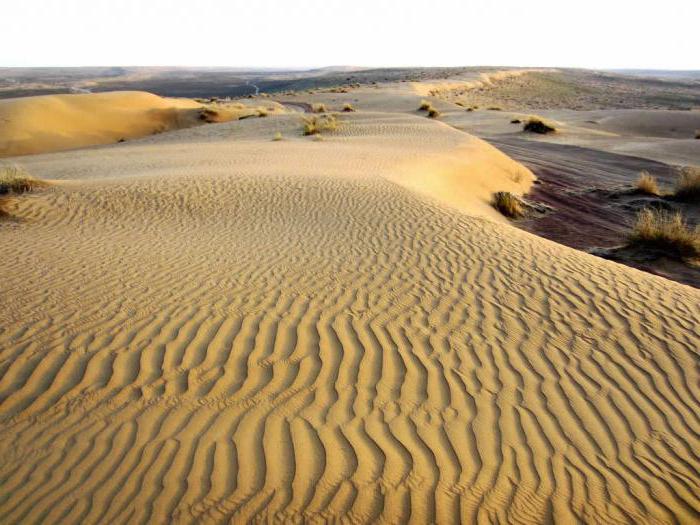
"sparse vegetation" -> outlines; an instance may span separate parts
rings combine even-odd
[[[512,124],[520,124],[522,121],[521,120],[516,118],[517,119],[513,119],[509,122]]]
[[[646,171],[642,171],[636,183],[635,190],[638,193],[657,196],[660,195],[658,184],[656,178]]]
[[[433,108],[430,102],[426,100],[422,100],[420,105],[419,110],[424,111],[428,111]]]
[[[24,169],[17,166],[0,166],[0,195],[12,193],[19,194],[31,191],[39,187],[45,186],[45,183],[34,178],[27,173]]]
[[[334,131],[337,127],[337,121],[334,115],[329,114],[317,117],[305,117],[303,120],[303,134],[307,136],[312,135],[316,135],[323,131]]]
[[[466,111],[469,112],[473,112],[474,110],[474,108],[473,107],[470,107],[466,108]]]
[[[275,141],[279,141],[283,140],[283,136],[281,132],[277,131],[274,136],[272,140]]]
[[[556,128],[554,126],[547,123],[538,117],[530,117],[523,127],[523,131],[536,133],[541,134],[546,134],[551,133],[556,131]]]
[[[312,104],[312,111],[315,113],[326,113],[327,111],[326,105],[322,103]]]
[[[436,109],[431,107],[428,111],[428,117],[431,118],[438,118],[440,115],[439,111]]]
[[[676,199],[684,201],[700,201],[700,167],[689,167],[684,168],[680,171],[674,195]]]
[[[349,103],[345,103],[343,106],[343,112],[354,112],[356,111],[354,107]]]
[[[522,217],[524,214],[523,208],[520,198],[509,192],[497,192],[493,194],[492,206],[505,216],[511,218],[515,218]]]
[[[257,111],[258,118],[259,117],[267,117],[268,115],[268,113],[266,109],[264,108],[259,108]]]
[[[635,223],[629,236],[629,243],[633,246],[655,249],[661,251],[667,256],[681,258],[696,258],[700,256],[700,228],[691,228],[685,221],[679,212],[673,213],[663,210],[657,210],[649,208],[645,208],[638,213]]]

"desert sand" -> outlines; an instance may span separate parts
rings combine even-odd
[[[510,225],[487,204],[493,191],[526,192],[533,183],[532,172],[466,131],[414,112],[420,99],[409,85],[315,98],[329,103],[354,102],[359,112],[340,115],[338,129],[319,140],[301,135],[301,115],[293,113],[185,129],[116,144],[9,159],[52,186],[11,201],[13,220],[0,223],[0,298],[0,514],[3,522],[96,523],[308,522],[399,523],[693,523],[700,519],[699,290],[547,241]]]

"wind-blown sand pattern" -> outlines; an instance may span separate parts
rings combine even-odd
[[[21,159],[31,174],[54,181],[52,189],[17,199],[11,211],[21,220],[1,226],[0,289],[0,517],[6,523],[325,522],[693,523],[700,519],[699,291],[558,245],[493,220],[486,196],[498,189],[528,189],[529,172],[483,143],[445,125],[412,115],[360,114],[344,117],[339,132],[318,143],[299,136],[299,117],[285,116],[197,128],[123,144]],[[279,129],[287,139],[270,142]],[[422,177],[410,168],[420,161]]]

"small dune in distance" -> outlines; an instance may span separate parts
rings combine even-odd
[[[0,523],[697,523],[700,518],[700,145],[700,75],[551,68],[466,67],[462,68],[332,68],[303,71],[164,68],[0,69],[0,434]]]

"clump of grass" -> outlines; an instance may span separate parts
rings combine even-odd
[[[17,166],[0,166],[0,195],[11,193],[18,194],[29,192],[40,187],[45,186],[45,183],[34,178],[23,169]]]
[[[637,213],[636,221],[629,236],[629,243],[633,246],[656,249],[662,251],[668,256],[682,258],[696,258],[700,256],[700,228],[691,228],[685,221],[680,212],[672,213],[662,210],[646,208]]]
[[[283,136],[281,132],[277,131],[273,137],[272,141],[281,141],[283,140]]]
[[[436,109],[431,107],[428,111],[428,117],[431,118],[437,118],[440,116],[440,112]]]
[[[327,111],[325,104],[321,103],[317,103],[319,104],[313,104],[312,107],[312,111],[315,113],[326,113]]]
[[[425,100],[422,100],[420,106],[419,105],[419,110],[424,111],[429,111],[431,108],[432,110],[432,105],[429,101]]]
[[[306,136],[319,134],[322,131],[334,131],[337,127],[337,121],[334,115],[324,115],[317,117],[308,117],[303,119],[303,134]]]
[[[344,103],[342,111],[345,112],[354,112],[356,111],[354,107],[349,103]]]
[[[509,192],[497,192],[493,194],[492,206],[505,216],[511,218],[515,218],[522,217],[524,214],[523,208],[520,198]]]
[[[689,167],[684,168],[680,171],[674,195],[676,199],[684,201],[700,201],[700,167]]]
[[[658,184],[656,178],[646,171],[642,171],[636,183],[635,190],[638,193],[657,196],[660,195]]]
[[[524,131],[536,133],[541,134],[547,134],[556,131],[555,127],[545,122],[541,119],[537,117],[530,117],[523,127]]]

